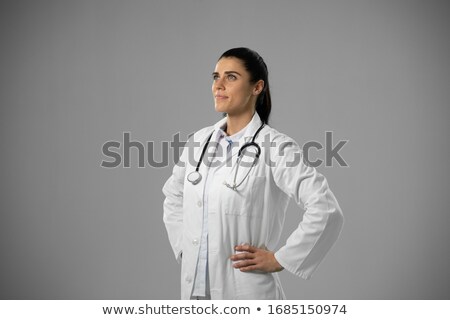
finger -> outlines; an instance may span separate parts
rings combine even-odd
[[[241,253],[233,255],[229,258],[233,261],[235,261],[247,259],[253,259],[255,254],[246,252],[245,253]]]
[[[259,265],[249,265],[251,266],[247,266],[239,268],[239,269],[241,272],[258,271],[263,271],[257,266]]]
[[[255,262],[252,260],[241,260],[233,264],[233,267],[236,268],[249,267],[247,266],[255,265]]]
[[[236,247],[235,245],[235,250],[240,251],[245,251],[249,252],[254,253],[259,249],[255,247],[250,245],[237,245]]]

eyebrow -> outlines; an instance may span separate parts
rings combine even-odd
[[[230,74],[234,73],[240,76],[242,75],[236,71],[225,71],[224,74]],[[213,72],[212,75],[217,75],[220,73],[216,72]]]

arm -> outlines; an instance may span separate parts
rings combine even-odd
[[[178,162],[174,167],[171,175],[164,185],[162,190],[166,198],[165,198],[163,207],[164,211],[163,219],[173,251],[178,262],[181,262],[183,227],[183,195],[185,172],[187,163],[186,161],[188,150],[185,146]]]
[[[271,168],[275,182],[280,189],[287,194],[301,207],[306,209],[302,221],[294,232],[288,238],[285,245],[278,250],[274,255],[277,261],[286,269],[296,275],[308,280],[336,241],[342,228],[344,219],[340,207],[325,178],[312,167],[305,165],[302,150],[293,140],[285,137],[279,137],[276,142],[276,151],[273,158],[275,165]]]
[[[306,166],[303,162],[302,151],[294,141],[283,136],[279,136],[274,142],[276,149],[272,156],[273,165],[271,169],[276,186],[290,196],[299,206],[303,206],[306,210],[302,221],[297,228],[288,238],[286,244],[275,253],[248,245],[236,246],[236,250],[246,252],[230,256],[232,261],[238,261],[232,265],[242,271],[251,271],[258,270],[268,272],[276,272],[285,269],[307,280],[323,259],[339,236],[343,223],[343,218],[341,210],[333,194],[329,188],[326,179],[313,168]]]

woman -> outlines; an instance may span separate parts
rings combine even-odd
[[[222,120],[195,133],[185,147],[178,163],[162,189],[166,197],[164,204],[164,219],[170,242],[176,257],[181,264],[181,299],[285,299],[277,272],[285,269],[303,278],[308,279],[337,239],[343,224],[343,217],[339,206],[324,177],[313,168],[305,165],[300,147],[292,139],[272,128],[268,124],[271,106],[267,67],[262,58],[255,52],[247,48],[236,48],[226,51],[219,59],[214,70],[212,89],[216,111],[227,115]],[[274,251],[281,235],[287,207],[290,198],[306,210],[302,221],[280,249]],[[239,149],[246,143],[250,143],[243,151]]]

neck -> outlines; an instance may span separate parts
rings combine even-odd
[[[230,136],[238,132],[244,128],[251,120],[253,116],[254,112],[255,111],[250,111],[252,112],[247,112],[243,114],[237,115],[227,115],[227,121],[226,134]]]

